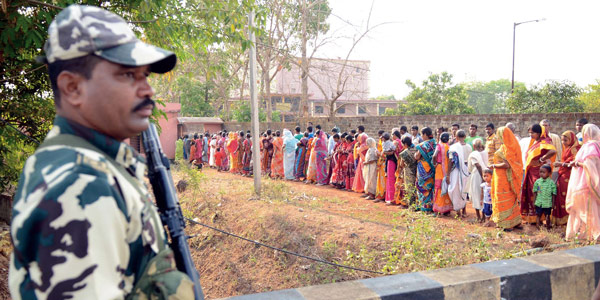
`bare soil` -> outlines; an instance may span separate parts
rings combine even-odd
[[[187,181],[187,188],[179,196],[184,215],[199,222],[275,247],[337,263],[388,274],[402,273],[462,265],[523,255],[523,250],[535,248],[534,253],[581,246],[585,243],[564,243],[564,228],[554,228],[548,232],[525,224],[522,229],[509,232],[483,226],[475,221],[475,213],[469,203],[467,219],[459,219],[454,216],[436,218],[432,215],[365,200],[359,194],[322,186],[263,178],[261,198],[256,197],[253,192],[253,179],[210,169],[199,171],[177,166],[173,172],[174,182]],[[335,267],[260,246],[199,225],[189,224],[187,228],[192,253],[206,298],[212,299],[282,289],[365,278],[384,275]],[[10,299],[7,284],[10,237],[4,233],[0,240],[0,259],[0,299]]]

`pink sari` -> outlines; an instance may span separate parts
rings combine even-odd
[[[364,188],[365,182],[362,173],[365,156],[368,149],[366,142],[368,136],[364,132],[358,136],[358,143],[359,145],[357,150],[359,158],[359,160],[355,170],[355,174],[352,187],[352,190],[359,193],[364,193]]]
[[[577,153],[575,160],[580,167],[573,166],[572,170],[566,198],[566,209],[569,215],[566,231],[566,239],[577,237],[589,240],[597,240],[600,236],[600,130],[595,124],[586,124],[582,130],[584,143],[581,148]]]

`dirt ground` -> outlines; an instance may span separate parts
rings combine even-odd
[[[365,200],[358,194],[328,187],[263,178],[261,198],[253,195],[253,179],[207,169],[200,172],[183,167],[173,169],[174,183],[185,180],[188,187],[178,195],[185,217],[275,247],[336,263],[383,273],[378,274],[335,267],[267,248],[194,224],[188,224],[187,231],[191,236],[190,245],[206,298],[210,299],[311,285],[455,266],[526,255],[523,251],[531,249],[527,254],[582,246],[586,243],[564,243],[564,228],[555,228],[549,231],[526,225],[522,229],[508,232],[482,226],[475,222],[475,213],[469,204],[467,219],[457,219],[454,214],[438,218],[431,215]],[[7,281],[10,240],[7,233],[0,236],[0,245],[8,245],[0,253],[0,299],[8,299]]]

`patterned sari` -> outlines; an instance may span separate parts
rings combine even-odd
[[[308,171],[309,171],[311,155],[313,151],[315,139],[314,137],[309,137],[307,145],[307,147],[305,155],[305,168],[304,173],[306,177],[307,181],[308,179]]]
[[[302,137],[298,143],[297,144],[298,146],[296,150],[296,153],[294,169],[294,175],[296,179],[300,180],[304,178],[305,178],[306,156],[307,149],[309,140],[307,137]]]
[[[568,188],[566,200],[566,209],[569,214],[568,224],[566,230],[566,239],[577,237],[590,240],[598,240],[600,237],[600,179],[600,141],[600,130],[595,124],[587,124],[582,128],[583,144],[576,156],[575,160],[579,167],[574,167],[572,171]]]
[[[355,145],[356,149],[356,153],[358,156],[358,164],[356,165],[356,169],[352,186],[352,190],[359,193],[363,193],[364,191],[365,182],[362,174],[363,172],[363,165],[365,158],[366,153],[368,149],[368,145],[366,143],[368,136],[364,133],[359,135],[357,144],[358,146]]]
[[[307,176],[307,180],[314,182],[317,180],[317,174],[316,155],[316,151],[315,149],[316,143],[318,139],[317,137],[313,137],[309,146],[310,148],[310,153],[308,161],[308,167],[306,172]]]
[[[401,205],[408,206],[413,204],[415,200],[415,187],[417,166],[417,162],[414,157],[417,150],[413,144],[411,147],[405,149],[400,152],[398,156],[399,158],[395,175],[396,177],[396,188],[394,198],[394,202]]]
[[[569,215],[566,210],[566,197],[568,189],[568,185],[571,174],[572,167],[566,166],[560,166],[558,171],[557,186],[557,194],[553,204],[551,216],[553,224],[558,225],[563,225],[567,224]],[[562,135],[567,139],[567,143],[563,143],[563,150],[561,160],[562,163],[571,163],[575,158],[578,151],[581,147],[577,141],[577,138],[574,132],[570,131],[565,131]]]
[[[330,184],[337,187],[340,187],[344,181],[344,175],[342,171],[341,172],[342,166],[341,160],[345,160],[345,158],[340,151],[344,149],[345,139],[344,141],[338,142],[333,149],[333,153],[330,164],[332,166],[331,169]]]
[[[494,154],[494,164],[499,164],[504,162],[508,164],[508,168],[495,168],[493,173],[492,180],[491,194],[492,202],[492,221],[496,223],[499,228],[512,228],[521,224],[521,216],[518,205],[518,201],[523,173],[522,158],[519,144],[511,130],[504,127],[499,127],[496,133],[497,141],[502,144]]]
[[[377,164],[377,182],[376,188],[375,199],[383,200],[385,199],[386,185],[386,157],[387,156],[383,155],[382,139],[380,138],[377,143],[378,159]]]
[[[237,168],[236,172],[241,174],[243,170],[243,164],[244,150],[245,152],[244,145],[244,141],[246,140],[245,138],[243,139],[240,137],[238,137],[238,149],[236,153],[237,155]]]
[[[238,143],[237,134],[230,131],[229,136],[229,141],[227,142],[227,146],[226,146],[229,153],[230,172],[233,173],[237,173],[239,170],[237,159]]]
[[[252,172],[251,173],[252,168],[251,164],[252,158],[252,143],[250,139],[246,138],[243,143],[243,150],[244,148],[242,163],[242,173],[246,175],[250,175]]]
[[[416,150],[420,153],[421,157],[417,162],[417,179],[416,184],[419,208],[423,211],[433,211],[433,203],[432,205],[434,183],[435,171],[433,167],[433,153],[436,146],[436,142],[433,138],[416,146]]]
[[[295,179],[294,173],[295,161],[295,154],[298,140],[292,135],[291,131],[284,129],[284,136],[283,140],[284,146],[284,167],[285,179],[291,180]]]
[[[446,190],[446,193],[442,195],[442,188],[443,182],[449,174],[447,174],[449,160],[448,159],[448,155],[449,147],[448,143],[443,143],[441,142],[437,144],[437,156],[433,158],[436,160],[435,179],[435,194],[434,198],[433,211],[439,213],[445,213],[449,212],[453,209],[453,205],[449,195]]]
[[[356,171],[354,163],[355,161],[353,155],[354,148],[357,141],[353,140],[352,142],[346,144],[344,151],[347,155],[346,162],[343,166],[342,172],[344,172],[345,176],[345,189],[349,191],[352,190],[352,186],[353,184]]]
[[[326,160],[328,151],[327,150],[327,137],[324,131],[321,129],[314,148],[315,154],[316,179],[318,184],[326,185],[328,182],[328,177],[327,162]]]
[[[219,170],[224,171],[230,170],[229,169],[229,163],[228,154],[226,148],[227,140],[226,142],[226,137],[222,137],[219,142],[217,146],[221,148],[220,149],[221,165],[219,166]]]
[[[273,153],[271,167],[271,177],[279,177],[283,178],[285,176],[284,172],[283,155],[283,139],[280,137],[275,137],[272,144],[273,146]]]
[[[386,198],[386,202],[389,203],[398,204],[393,200],[395,200],[396,188],[396,173],[398,160],[397,160],[399,152],[403,144],[399,143],[399,139],[395,139],[394,143],[394,152],[390,155],[386,155],[386,189],[385,194]]]
[[[547,135],[545,127],[541,126],[542,130],[540,137],[537,141],[532,139],[529,148],[528,147],[527,154],[525,176],[522,186],[521,207],[521,212],[524,222],[529,223],[536,223],[536,213],[533,198],[533,186],[536,180],[540,178],[539,171],[542,164],[540,163],[539,159],[551,150],[556,150],[552,143],[552,141]],[[551,159],[552,163],[555,161],[555,155]]]
[[[263,150],[262,154],[262,164],[261,168],[263,172],[264,175],[270,175],[271,171],[271,166],[273,154],[273,138],[269,136],[267,137],[262,139],[262,146]]]

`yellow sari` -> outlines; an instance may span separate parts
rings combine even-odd
[[[510,166],[505,169],[495,168],[493,173],[491,193],[492,203],[492,219],[500,228],[512,228],[521,224],[521,215],[518,200],[521,189],[521,181],[523,177],[522,157],[519,144],[511,130],[504,127],[499,127],[495,136],[502,145],[494,154],[493,160],[495,165],[505,162]]]

